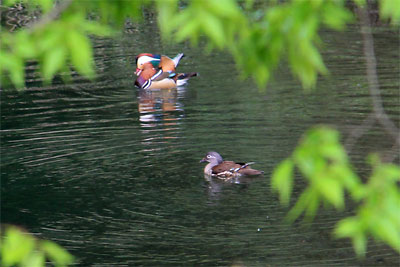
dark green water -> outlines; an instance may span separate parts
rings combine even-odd
[[[321,78],[315,92],[306,95],[285,67],[280,68],[265,92],[260,92],[251,81],[240,81],[233,62],[228,55],[221,53],[206,55],[186,44],[174,46],[161,44],[155,26],[151,24],[139,30],[134,27],[117,41],[97,40],[95,51],[99,78],[92,83],[76,76],[72,84],[65,85],[56,81],[53,86],[43,87],[34,76],[35,67],[29,69],[27,90],[23,92],[1,92],[1,221],[22,226],[39,237],[56,241],[77,257],[79,266],[159,266],[163,265],[204,266],[296,266],[300,265],[371,266],[399,266],[399,255],[385,245],[369,242],[367,258],[360,260],[356,259],[349,240],[333,240],[332,233],[335,223],[346,215],[351,215],[351,202],[346,212],[340,213],[333,210],[322,211],[309,228],[297,223],[289,227],[281,222],[288,209],[280,206],[277,197],[270,189],[270,175],[276,165],[291,153],[303,132],[316,123],[334,124],[345,136],[369,114],[371,107],[366,81],[361,38],[356,27],[342,33],[323,33],[324,55],[331,76]],[[186,55],[180,66],[181,71],[198,71],[201,76],[192,79],[187,87],[173,90],[140,92],[133,86],[134,56],[142,52],[158,52],[172,56],[183,51]],[[399,126],[399,38],[397,33],[383,28],[374,35],[383,100],[386,110]],[[219,151],[226,159],[257,162],[254,168],[266,171],[264,177],[229,183],[216,180],[205,181],[199,160],[210,150]],[[350,153],[360,175],[368,175],[369,170],[363,161],[368,152],[388,150],[393,143],[377,125],[359,141]],[[296,194],[303,188],[300,178]]]

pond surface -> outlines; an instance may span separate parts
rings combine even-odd
[[[99,78],[92,82],[74,75],[73,83],[66,85],[57,80],[52,86],[42,86],[33,66],[28,67],[28,89],[23,92],[2,91],[1,100],[1,221],[22,226],[39,237],[56,241],[76,256],[80,266],[158,266],[162,265],[207,266],[267,266],[323,265],[342,266],[366,265],[399,266],[399,255],[386,245],[370,242],[366,259],[356,259],[350,241],[332,239],[332,231],[337,220],[352,214],[351,202],[344,213],[328,210],[321,211],[313,223],[307,227],[298,222],[290,226],[282,222],[288,209],[279,205],[277,195],[270,191],[270,176],[274,167],[292,152],[304,130],[318,123],[334,125],[342,132],[344,137],[369,114],[371,107],[366,80],[361,38],[355,26],[342,33],[323,32],[324,56],[330,75],[319,80],[316,91],[306,94],[287,68],[281,66],[266,91],[260,92],[251,81],[240,81],[231,57],[223,53],[203,54],[201,49],[193,49],[187,44],[172,46],[161,43],[154,23],[139,30],[133,27],[118,40],[95,40],[95,55]],[[133,86],[134,56],[142,52],[157,52],[173,56],[180,52],[187,54],[179,67],[181,71],[198,71],[201,76],[193,78],[185,88],[158,91],[140,92]],[[374,35],[383,101],[388,114],[399,126],[399,33],[382,28]],[[218,151],[225,159],[256,162],[254,168],[266,171],[264,176],[232,182],[204,179],[203,167],[198,161],[210,150]],[[370,152],[388,150],[392,145],[390,138],[377,126],[356,143],[351,153],[353,163],[362,176],[367,177],[369,170],[364,157]],[[299,195],[303,187],[300,177],[294,194]]]

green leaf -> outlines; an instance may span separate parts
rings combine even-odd
[[[61,68],[65,63],[66,58],[66,54],[67,52],[65,47],[63,46],[60,46],[56,47],[44,54],[43,66],[42,71],[43,77],[45,81],[50,82],[53,77],[57,71],[59,71]]]
[[[239,18],[241,14],[236,3],[234,1],[230,0],[217,0],[219,1],[212,0],[208,0],[207,3],[208,10],[209,10],[222,17]]]
[[[358,232],[362,230],[360,226],[360,224],[359,220],[355,217],[348,217],[339,221],[335,228],[334,232],[336,237],[339,238],[352,237],[358,234]]]
[[[34,58],[37,54],[37,50],[33,41],[33,38],[25,31],[20,31],[15,34],[15,50],[16,54],[17,54],[23,58]]]
[[[24,86],[25,82],[25,77],[24,62],[20,57],[15,54],[5,53],[7,52],[3,52],[1,53],[0,54],[0,66],[1,72],[2,74],[4,70],[7,70],[10,74],[10,78],[14,85],[18,88],[20,88]]]
[[[294,206],[288,213],[285,219],[287,221],[290,223],[294,222],[303,212],[307,207],[315,192],[312,188],[308,187],[303,191],[298,200]]]
[[[400,253],[400,230],[396,225],[386,218],[379,218],[379,219],[375,225],[373,225],[375,229],[374,234],[374,236],[390,245],[392,247],[397,251]]]
[[[331,2],[325,6],[323,14],[324,23],[330,27],[334,29],[339,30],[343,29],[346,25],[346,23],[350,22],[353,18],[353,16],[351,12],[339,4],[335,3],[336,2]]]
[[[339,182],[334,178],[328,177],[323,177],[321,174],[320,176],[315,178],[316,186],[321,194],[328,202],[338,209],[342,209],[344,205],[344,197],[343,190]]]
[[[357,255],[360,256],[364,256],[366,251],[367,241],[366,237],[364,234],[360,233],[356,235],[352,237],[352,239],[354,250],[355,250]]]
[[[67,251],[56,243],[49,241],[42,241],[41,244],[41,248],[52,261],[54,264],[64,266],[73,263],[74,259],[74,257]]]
[[[354,0],[354,1],[358,6],[363,7],[366,5],[366,0]]]
[[[88,78],[93,78],[94,74],[94,70],[92,65],[93,63],[93,59],[91,42],[86,35],[74,30],[72,30],[67,33],[68,46],[70,50],[72,62],[77,71],[84,75]]]
[[[320,205],[320,200],[318,196],[318,194],[315,190],[311,190],[308,195],[308,201],[307,205],[305,209],[305,215],[304,220],[308,222],[310,222],[313,220]]]
[[[11,6],[18,2],[20,2],[20,0],[4,0],[4,5],[7,6]]]
[[[352,170],[348,164],[334,164],[334,165],[330,167],[330,169],[332,177],[336,177],[337,180],[341,183],[343,187],[349,191],[352,196],[354,200],[359,201],[364,195],[364,187],[356,173]]]
[[[46,31],[42,32],[35,37],[35,41],[37,42],[37,46],[40,52],[41,51],[48,51],[59,45],[65,45],[65,25],[61,24],[62,25],[53,25],[49,26]]]
[[[190,36],[195,35],[196,35],[196,32],[199,26],[198,22],[195,20],[189,22],[180,28],[176,34],[176,38],[178,41],[182,41],[189,38]]]
[[[201,16],[202,18],[202,29],[218,48],[222,49],[227,41],[229,40],[225,39],[225,35],[224,28],[222,24],[222,21],[213,15],[209,13],[204,12]]]
[[[272,188],[278,191],[280,195],[280,200],[282,204],[286,205],[289,203],[292,191],[293,183],[293,173],[294,165],[293,161],[289,158],[287,159],[286,159],[277,166],[274,171],[272,175],[271,184],[272,184]]]
[[[390,18],[393,25],[394,24],[398,24],[400,21],[400,1],[398,0],[381,0],[380,2],[379,0],[380,13],[382,17],[387,19]]]
[[[46,13],[52,9],[54,4],[53,0],[36,0],[36,1],[42,8],[44,12],[45,13]]]
[[[24,260],[31,252],[34,249],[35,243],[34,239],[30,235],[22,233],[21,231],[14,227],[9,227],[6,231],[2,245],[1,250],[2,266],[11,266],[16,264]]]
[[[115,33],[112,28],[106,25],[103,25],[97,22],[87,21],[85,21],[85,22],[81,24],[82,29],[87,32],[91,34],[94,34],[99,36],[106,37],[110,36]]]
[[[27,267],[41,267],[45,266],[45,257],[43,253],[44,252],[40,252],[36,251],[34,252],[29,254],[27,258],[22,262],[22,266]]]

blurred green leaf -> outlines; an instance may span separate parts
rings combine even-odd
[[[344,205],[344,196],[342,187],[340,183],[334,178],[328,177],[326,177],[325,178],[323,174],[320,175],[314,179],[314,183],[318,184],[316,185],[319,191],[323,195],[326,200],[336,208],[338,209],[342,209]]]
[[[45,265],[45,257],[43,253],[44,252],[40,252],[36,251],[31,253],[30,253],[26,259],[24,260],[23,261],[21,265],[25,267],[44,267]]]
[[[398,226],[396,228],[396,225],[386,218],[382,218],[377,221],[377,224],[373,226],[376,228],[375,232],[375,236],[379,239],[386,242],[387,243],[391,246],[398,252],[400,253],[400,230]]]
[[[15,227],[10,227],[6,230],[4,240],[2,244],[1,250],[2,266],[11,266],[16,264],[20,262],[25,259],[34,248],[35,243],[33,238],[28,235],[23,233]]]
[[[17,3],[18,2],[20,1],[18,0],[4,0],[4,5],[7,6],[11,6]]]
[[[86,21],[80,25],[82,29],[90,34],[92,34],[104,37],[108,37],[115,33],[113,29],[107,25],[102,25],[98,23],[89,21]]]
[[[355,251],[356,251],[356,254],[360,256],[364,256],[366,251],[367,241],[366,237],[364,234],[360,233],[352,237],[353,246]]]
[[[53,242],[49,241],[42,241],[41,244],[41,248],[49,257],[56,265],[63,266],[73,263],[74,259],[74,257],[70,254],[63,248],[57,244]]]
[[[339,221],[335,228],[335,236],[339,238],[350,237],[354,236],[355,235],[360,231],[362,231],[362,229],[358,220],[356,217],[348,217]]]
[[[164,38],[165,38],[169,39],[172,32],[179,24],[174,22],[177,20],[177,17],[182,17],[181,13],[178,13],[177,7],[176,3],[169,1],[164,1],[160,0],[156,2],[157,6],[158,14],[157,20],[158,18],[158,25],[162,34]]]
[[[10,78],[14,85],[18,88],[23,87],[25,83],[25,79],[24,74],[25,74],[24,67],[24,63],[23,59],[18,56],[14,54],[10,54],[5,52],[1,52],[3,53],[0,53],[0,74],[1,72],[4,76],[5,69],[9,72]]]
[[[293,176],[294,164],[292,160],[288,158],[279,164],[275,169],[272,175],[271,183],[272,185],[272,189],[276,190],[279,192],[281,204],[288,205],[291,196],[293,184]]]
[[[37,50],[36,46],[31,37],[27,32],[28,31],[19,31],[19,32],[15,34],[15,45],[14,49],[16,54],[25,59],[33,58],[37,56]]]
[[[38,34],[35,38],[37,42],[37,46],[40,51],[48,51],[59,45],[65,45],[65,29],[66,25],[61,25],[57,26],[51,27],[47,30],[36,34]]]
[[[222,26],[221,21],[212,15],[208,13],[204,13],[200,16],[203,18],[202,23],[202,28],[204,31],[209,37],[215,43],[217,47],[221,49],[224,47],[225,43],[225,37],[223,25]]]
[[[190,22],[181,27],[176,34],[176,36],[177,40],[182,41],[189,38],[191,36],[192,36],[195,31],[197,31],[197,29],[199,26],[198,22],[194,20]]]
[[[366,5],[366,0],[353,0],[358,6],[362,7]]]
[[[53,7],[54,3],[53,0],[30,0],[34,2],[35,2],[41,7],[44,12],[45,13],[49,12]]]
[[[318,194],[316,190],[311,190],[308,194],[308,202],[306,207],[305,208],[305,216],[304,220],[307,222],[311,222],[315,216],[320,205],[320,200],[318,196]]]
[[[339,180],[343,184],[344,188],[348,190],[353,198],[354,200],[358,201],[362,199],[365,195],[365,189],[363,185],[361,183],[359,178],[349,165],[350,164],[336,164],[332,166],[330,166],[330,172],[332,176]]]
[[[314,189],[310,187],[307,187],[301,194],[293,208],[289,211],[285,219],[287,221],[290,223],[294,222],[306,209],[311,201],[315,200],[315,197],[314,199],[316,193]],[[315,205],[315,203],[312,204]]]
[[[43,66],[42,71],[43,77],[45,81],[50,82],[55,73],[58,72],[65,63],[66,58],[66,54],[67,52],[65,47],[63,46],[60,46],[56,47],[44,54]]]
[[[350,11],[339,5],[331,3],[327,3],[324,9],[323,16],[323,22],[330,27],[337,30],[342,30],[346,25],[348,23],[352,21],[353,17],[352,13]]]
[[[70,51],[71,57],[72,62],[77,71],[84,75],[88,78],[93,78],[94,74],[93,64],[92,47],[90,41],[87,36],[79,32],[74,30],[70,30],[67,34],[68,46]]]
[[[394,25],[398,25],[400,21],[400,0],[380,0],[379,3],[381,17],[387,19],[391,19],[391,23]]]

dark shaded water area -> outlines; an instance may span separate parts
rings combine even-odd
[[[250,81],[241,81],[230,56],[223,53],[203,54],[202,50],[191,48],[188,44],[162,45],[154,23],[140,29],[133,27],[117,40],[96,40],[94,49],[99,78],[91,82],[77,76],[67,85],[57,81],[51,86],[42,86],[39,79],[34,77],[35,67],[28,67],[28,89],[22,92],[3,91],[1,97],[1,222],[22,226],[39,237],[56,241],[76,256],[80,266],[193,265],[206,266],[293,266],[297,265],[376,266],[396,266],[400,264],[399,255],[387,246],[370,241],[365,259],[356,259],[349,240],[334,240],[332,232],[337,221],[352,214],[352,202],[343,213],[330,209],[321,211],[308,228],[297,221],[293,226],[282,222],[288,208],[280,206],[277,196],[270,190],[270,176],[275,166],[292,152],[302,134],[313,125],[322,123],[336,126],[345,137],[369,115],[371,106],[366,79],[361,37],[356,26],[341,33],[323,32],[324,56],[330,75],[319,80],[316,90],[307,94],[284,66],[279,69],[266,91],[262,92]],[[193,78],[185,88],[140,92],[133,86],[134,56],[142,52],[157,52],[171,56],[183,51],[186,55],[179,67],[181,71],[198,71],[201,76]],[[399,126],[399,33],[381,27],[374,35],[382,97],[386,111]],[[256,162],[254,168],[264,170],[265,176],[233,182],[205,179],[200,159],[210,150],[218,151],[225,159]],[[364,159],[368,153],[389,150],[394,143],[377,125],[357,142],[351,152],[352,162],[361,176],[367,177],[370,170]],[[294,195],[299,195],[304,186],[299,176]]]

